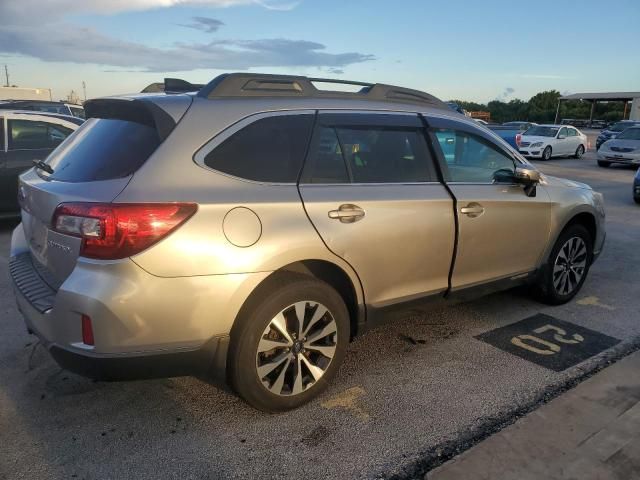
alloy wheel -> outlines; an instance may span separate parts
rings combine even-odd
[[[554,262],[553,273],[553,284],[556,292],[562,295],[569,295],[578,287],[585,273],[587,265],[588,253],[586,244],[582,238],[575,236],[566,241],[559,251]]]
[[[265,329],[259,340],[256,356],[256,371],[261,382],[271,393],[282,396],[297,395],[304,392],[320,380],[328,368],[336,352],[338,336],[336,321],[331,312],[323,304],[313,301],[301,301],[287,307],[274,316]]]

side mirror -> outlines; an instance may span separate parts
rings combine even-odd
[[[528,165],[521,165],[516,167],[514,175],[516,182],[523,185],[524,187],[525,194],[530,197],[536,197],[536,187],[540,180],[540,172],[533,167]]]

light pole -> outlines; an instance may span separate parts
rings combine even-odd
[[[82,84],[84,95],[84,100],[86,103],[87,98],[86,93],[86,84],[84,80],[83,79]]]

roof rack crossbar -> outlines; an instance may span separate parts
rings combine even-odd
[[[386,102],[419,104],[437,108],[450,109],[446,104],[432,95],[421,91],[390,85],[344,80],[298,76],[250,73],[231,73],[221,75],[215,78],[198,92],[199,97],[211,99],[220,98],[257,97],[295,97],[356,99]],[[313,83],[322,83],[361,86],[360,90],[355,92],[328,90],[318,88]]]

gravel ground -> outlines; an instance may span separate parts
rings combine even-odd
[[[25,330],[13,300],[7,276],[7,253],[12,223],[0,224],[0,402],[0,478],[182,478],[284,478],[295,477],[330,478],[413,477],[429,469],[439,446],[461,449],[543,400],[546,393],[556,393],[605,363],[617,352],[625,352],[640,340],[640,283],[636,278],[640,257],[640,217],[631,197],[632,170],[621,168],[602,169],[596,166],[592,151],[581,160],[561,159],[538,164],[544,172],[587,182],[606,195],[608,236],[606,248],[576,300],[559,308],[540,305],[519,290],[496,294],[473,302],[417,312],[355,340],[337,379],[320,399],[296,411],[275,416],[258,413],[233,396],[192,378],[115,383],[92,382],[60,369]],[[558,374],[474,339],[479,334],[522,319],[540,312],[622,339],[615,352],[597,356]]]

